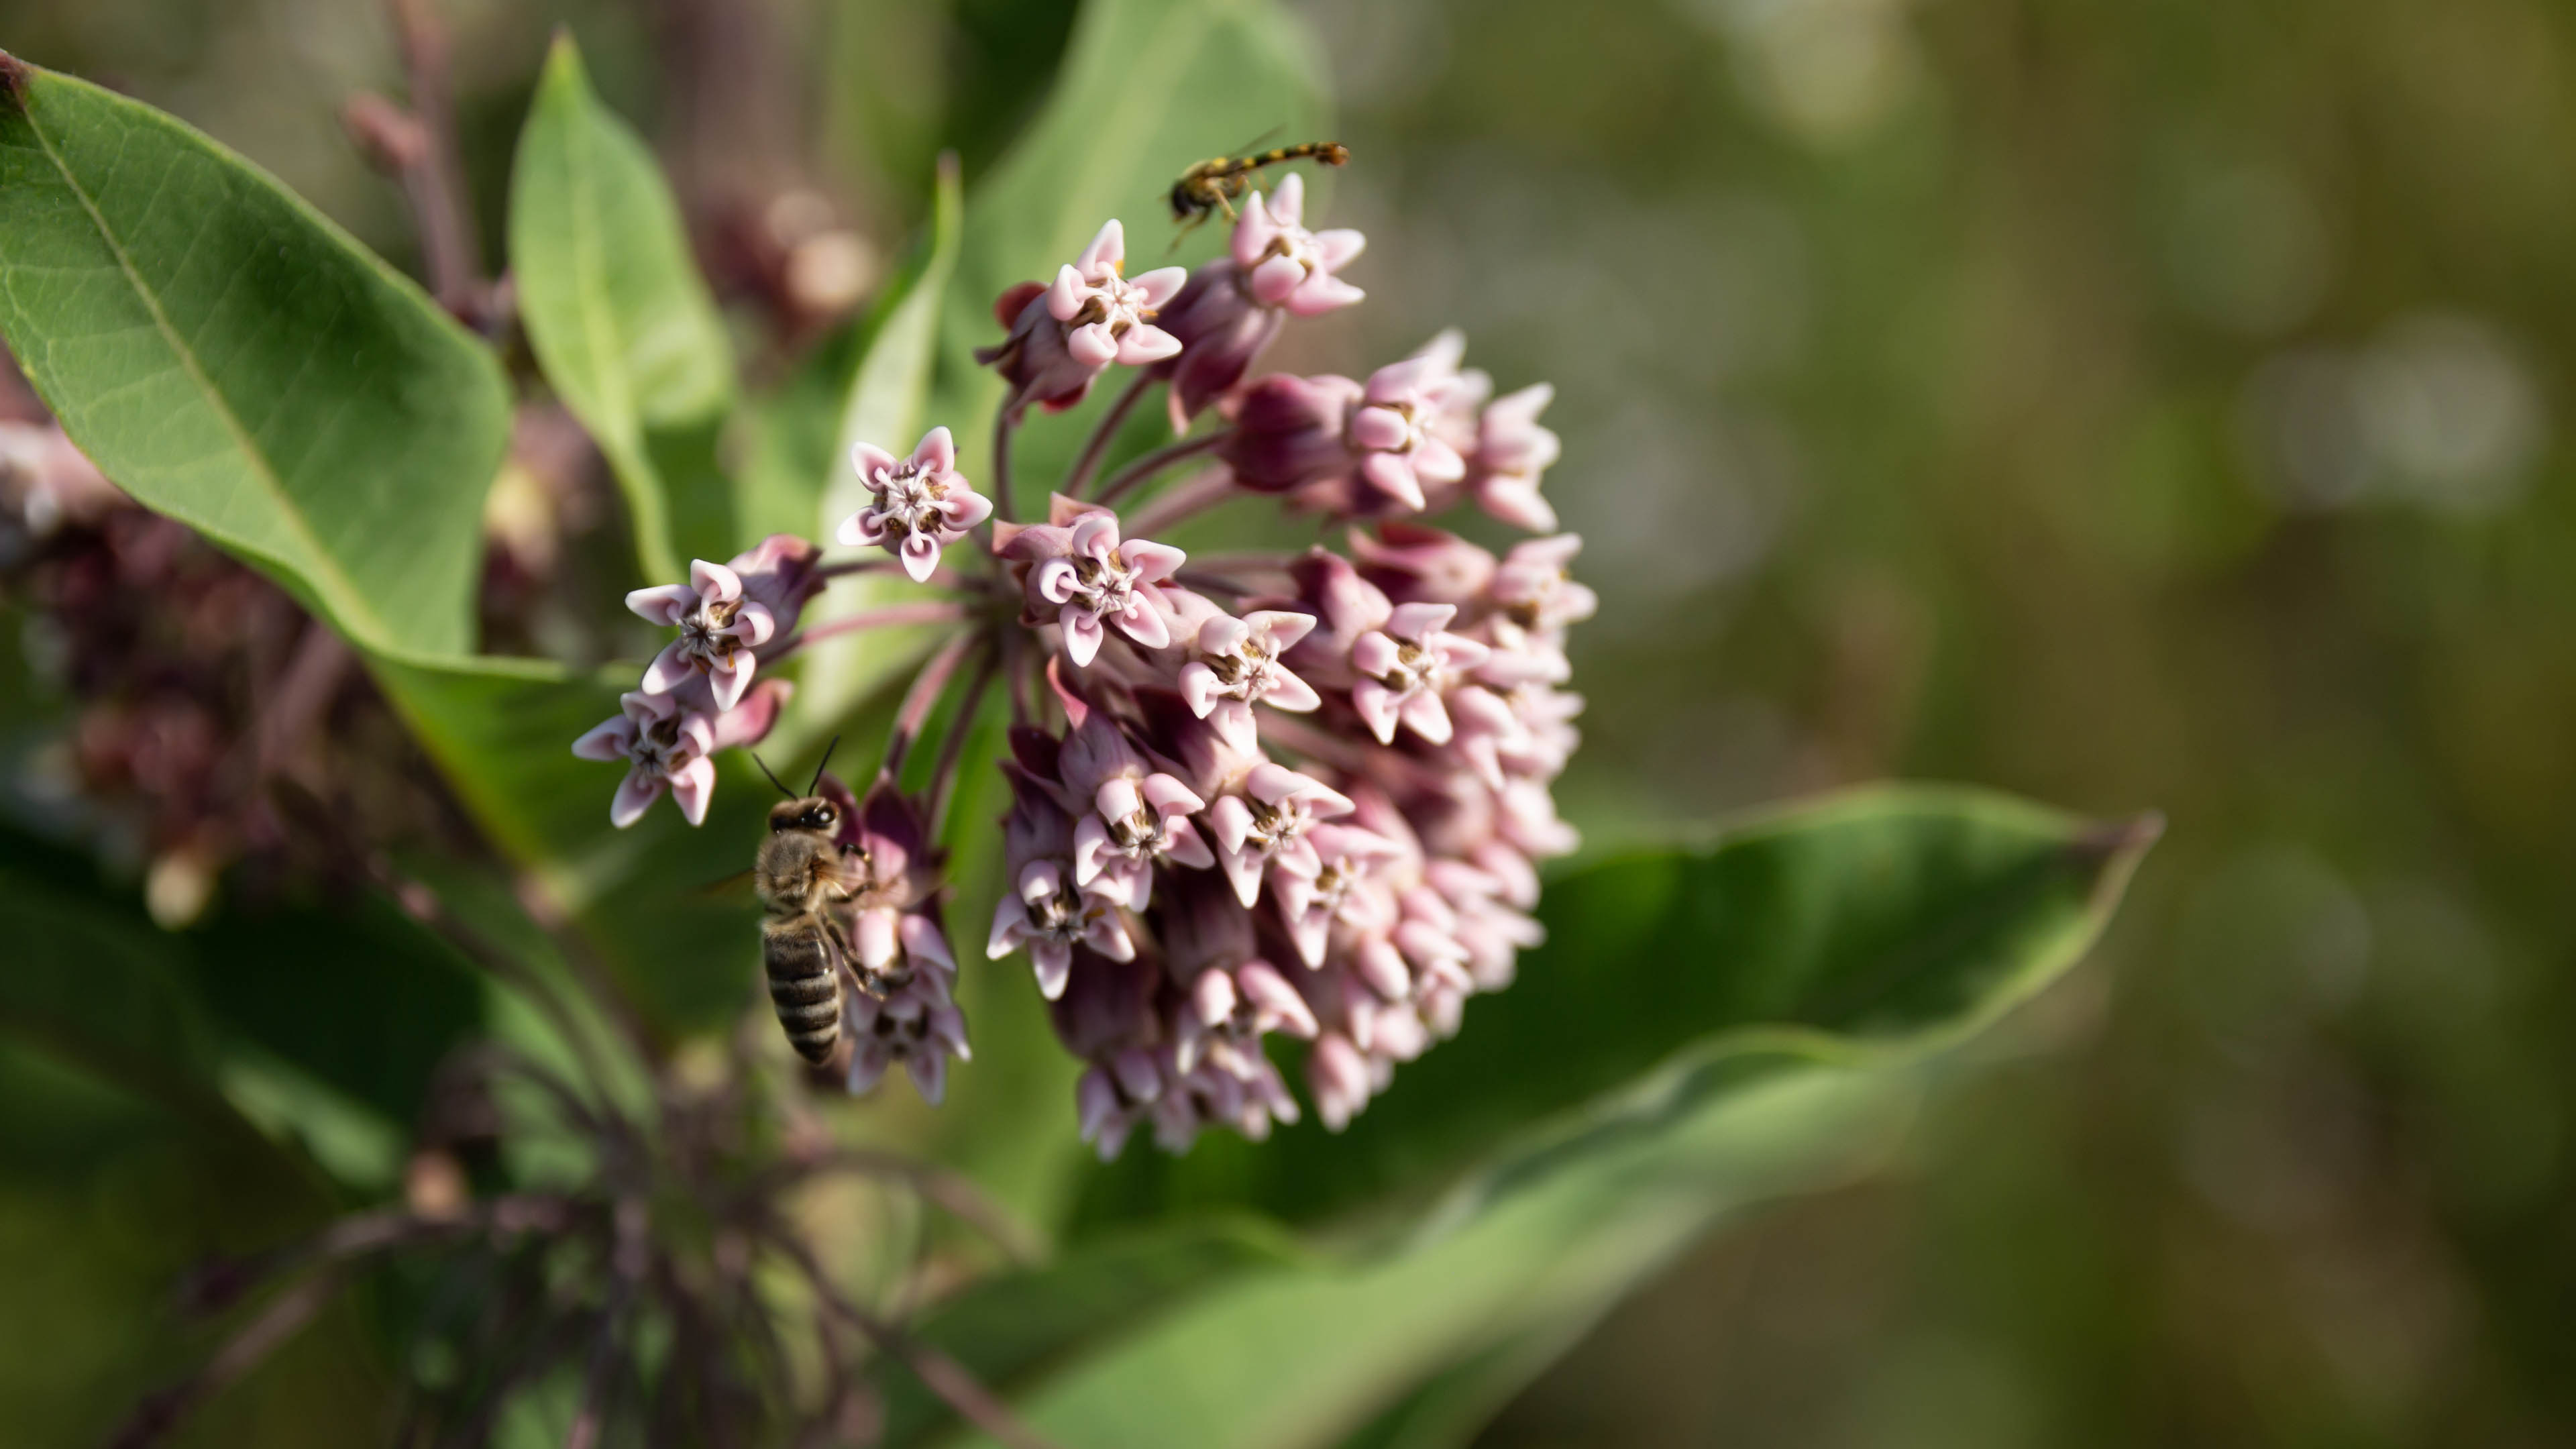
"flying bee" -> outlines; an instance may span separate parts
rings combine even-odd
[[[839,1037],[843,964],[853,956],[848,942],[830,910],[854,897],[854,882],[865,878],[865,861],[852,859],[859,849],[837,841],[843,807],[819,793],[821,767],[805,796],[796,796],[771,774],[770,778],[789,798],[772,807],[754,865],[755,884],[766,914],[760,928],[767,986],[778,1018],[797,1054],[818,1066],[829,1060]]]
[[[1242,156],[1222,156],[1199,162],[1189,167],[1170,189],[1169,202],[1175,221],[1181,224],[1179,235],[1185,236],[1220,210],[1229,221],[1236,218],[1234,202],[1245,194],[1256,174],[1264,168],[1303,159],[1334,168],[1348,163],[1350,152],[1338,142],[1310,142]]]

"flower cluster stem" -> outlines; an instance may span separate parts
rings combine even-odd
[[[1141,536],[1151,536],[1165,532],[1178,523],[1236,497],[1247,496],[1224,468],[1209,470],[1172,488],[1140,507],[1131,526],[1133,532]]]
[[[1229,435],[1224,429],[1194,438],[1186,439],[1145,454],[1111,477],[1101,490],[1097,501],[1105,505],[1113,504],[1127,493],[1159,474],[1181,463],[1212,451],[1221,445]]]
[[[955,622],[967,618],[965,605],[951,601],[928,601],[893,605],[844,616],[791,634],[762,647],[758,654],[764,661],[779,658],[813,642],[843,634],[875,628]]]
[[[948,641],[918,672],[904,696],[886,746],[881,771],[883,779],[899,779],[904,764],[922,726],[971,645],[977,641],[973,634],[961,632]]]
[[[1069,497],[1081,498],[1127,419],[1156,381],[1150,371],[1139,374],[1115,399],[1094,429],[1081,454],[1066,477],[1062,490]]]

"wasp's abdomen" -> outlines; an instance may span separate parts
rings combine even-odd
[[[793,1047],[805,1060],[819,1065],[829,1059],[839,1034],[840,1004],[835,962],[819,928],[808,920],[789,924],[764,926],[763,941],[764,966],[775,1012]]]

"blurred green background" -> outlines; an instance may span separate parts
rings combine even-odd
[[[1329,220],[1367,230],[1366,305],[1298,333],[1278,365],[1361,371],[1455,321],[1504,388],[1551,379],[1567,455],[1547,483],[1605,606],[1579,642],[1588,742],[1566,784],[1567,814],[1606,841],[1841,782],[1887,776],[1974,780],[2105,816],[2159,806],[2172,829],[2096,960],[1978,1046],[1978,1071],[1936,1098],[1895,1173],[1770,1210],[1673,1267],[1503,1411],[1487,1444],[2533,1446],[2576,1442],[2576,990],[2576,488],[2554,421],[2576,330],[2576,14],[2536,0],[2220,0],[2133,6],[2090,0],[1330,0],[1305,7],[1331,55],[1355,162],[1331,188]],[[903,246],[943,139],[987,164],[1044,89],[1069,6],[881,0],[447,1],[471,174],[494,239],[513,138],[551,25],[574,25],[608,97],[657,137],[700,218],[811,186],[885,256]],[[398,192],[361,166],[337,120],[349,92],[401,88],[385,14],[355,0],[4,0],[0,48],[126,89],[235,145],[397,260],[414,254]],[[174,1227],[260,1206],[171,1201],[178,1155],[254,1150],[192,1143],[106,1153],[121,1119],[16,1121],[0,1082],[0,1253],[53,1274],[0,1291],[65,1305],[56,1330],[0,1354],[0,1411],[117,1364],[178,1261]]]

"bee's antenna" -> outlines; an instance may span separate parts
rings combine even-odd
[[[756,753],[747,752],[764,774],[781,793],[791,799],[798,798],[778,778],[775,774]]]
[[[835,735],[828,745],[815,773],[813,785],[809,787],[808,796],[819,790],[819,784],[829,760],[837,747],[839,736]]]

